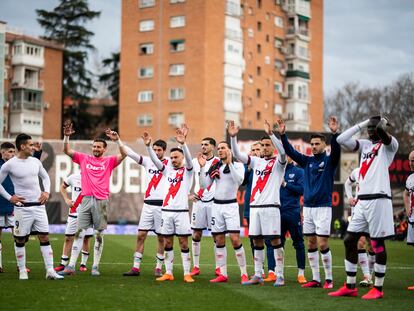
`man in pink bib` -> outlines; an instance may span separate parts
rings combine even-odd
[[[103,156],[107,148],[106,140],[98,138],[93,141],[92,150],[92,155],[86,154],[72,150],[69,145],[69,138],[74,132],[72,123],[64,125],[64,153],[71,157],[74,162],[80,165],[82,190],[82,201],[81,205],[78,209],[78,222],[76,236],[73,246],[69,264],[61,274],[66,275],[74,274],[76,262],[82,247],[84,230],[93,225],[95,232],[94,261],[91,272],[92,276],[100,276],[99,264],[103,248],[103,232],[107,227],[107,220],[109,205],[109,187],[111,174],[114,168],[122,162],[126,155],[122,148],[123,145],[118,134],[114,131],[107,129],[105,133],[111,140],[117,142],[120,148],[120,154],[109,156]]]

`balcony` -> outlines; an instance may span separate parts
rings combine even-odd
[[[43,81],[31,80],[27,80],[25,81],[16,81],[11,84],[11,88],[18,89],[16,88],[32,89],[30,90],[43,91],[44,89],[44,83]]]
[[[294,38],[292,37],[297,36],[301,39],[305,41],[309,41],[310,39],[310,34],[308,29],[306,28],[301,28],[289,27],[287,30],[286,37],[289,38]]]
[[[43,68],[44,66],[44,58],[39,56],[23,54],[24,55],[13,55],[12,60],[12,64],[13,66],[20,65],[30,66],[39,68]]]
[[[29,111],[40,112],[40,114],[43,110],[43,103],[41,102],[17,101],[19,102],[12,102],[10,106],[10,111],[13,112]]]
[[[302,71],[298,70],[288,70],[286,73],[286,77],[288,78],[295,77],[299,77],[305,79],[310,79],[310,74],[307,72]]]
[[[310,1],[304,0],[294,0],[296,1],[291,1],[283,6],[283,8],[288,14],[295,15],[301,15],[308,18],[311,18],[311,10]]]

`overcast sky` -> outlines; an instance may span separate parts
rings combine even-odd
[[[414,0],[325,0],[324,39],[324,90],[327,94],[351,81],[359,81],[364,85],[371,86],[384,85],[394,80],[401,74],[414,70],[414,29],[412,25],[414,18]],[[101,17],[92,22],[87,26],[96,34],[92,41],[98,51],[97,57],[106,57],[119,49],[120,37],[121,0],[90,0],[90,8],[101,12]],[[18,27],[29,34],[40,35],[44,32],[37,23],[35,9],[40,8],[51,10],[59,2],[55,0],[0,0],[0,20],[6,21],[9,26]]]

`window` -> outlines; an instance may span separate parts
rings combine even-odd
[[[275,46],[276,48],[280,48],[283,47],[283,40],[279,38],[275,38]]]
[[[261,53],[261,44],[257,44],[257,53]]]
[[[288,71],[290,71],[294,70],[294,64],[292,63],[288,63],[287,68]]]
[[[261,8],[262,6],[262,0],[256,0],[257,6],[257,8]]]
[[[140,54],[143,55],[148,55],[153,54],[154,50],[154,44],[152,43],[144,43],[139,45]]]
[[[21,55],[22,53],[22,46],[21,44],[19,45],[14,45],[13,48],[13,55]]]
[[[261,97],[261,89],[256,89],[256,97],[259,98]]]
[[[184,88],[173,88],[169,89],[169,95],[168,93],[169,99],[170,100],[180,100],[185,98],[185,95]]]
[[[269,56],[265,56],[265,64],[268,64],[266,65],[270,64],[270,57]]]
[[[138,74],[139,78],[149,78],[153,77],[153,67],[151,66],[147,67],[141,67]]]
[[[226,14],[234,16],[240,16],[241,10],[241,9],[238,3],[234,1],[228,0],[226,2]]]
[[[170,113],[168,117],[168,124],[173,126],[176,127],[180,127],[184,122],[184,114],[182,113]]]
[[[137,125],[140,126],[151,126],[153,121],[152,116],[151,114],[142,114],[137,117]]]
[[[279,69],[279,70],[283,68],[283,61],[279,59],[275,59],[275,69]]]
[[[283,18],[279,16],[275,16],[274,21],[275,26],[282,28],[284,27]]]
[[[292,84],[288,84],[288,98],[293,98],[294,96],[294,85]]]
[[[144,21],[140,21],[139,28],[139,29],[141,32],[145,32],[154,30],[154,21],[152,20],[142,20]]]
[[[170,51],[173,52],[180,52],[185,50],[185,40],[183,39],[178,39],[176,40],[171,40],[170,43]]]
[[[185,16],[174,16],[170,18],[170,26],[171,28],[175,28],[184,27],[185,25]]]
[[[270,19],[270,14],[268,11],[265,16],[266,21],[269,21]]]
[[[274,109],[274,114],[279,114],[280,116],[283,112],[283,106],[280,104],[275,104]]]
[[[179,76],[184,75],[185,71],[185,65],[183,64],[171,64],[169,68],[169,75],[172,76]]]
[[[257,30],[260,31],[262,30],[262,24],[259,20],[257,23]]]
[[[281,93],[283,89],[283,87],[282,83],[278,82],[275,82],[274,84],[274,88],[275,92]]]
[[[170,0],[170,4],[184,3],[186,1],[184,0]]]
[[[140,91],[138,94],[138,102],[142,103],[145,102],[151,102],[153,99],[153,92],[150,90],[146,90],[144,91]]]
[[[308,98],[307,91],[307,86],[305,85],[300,85],[298,88],[298,98],[301,99],[306,99]]]
[[[303,46],[299,46],[298,49],[298,55],[305,58],[308,58],[308,50],[307,48]]]
[[[252,75],[248,75],[248,83],[251,84],[253,83],[253,76]]]
[[[264,109],[268,109],[269,107],[269,103],[267,100],[264,104]]]
[[[248,54],[248,60],[252,60],[253,58],[253,54],[254,53],[250,52]]]
[[[259,66],[257,66],[256,71],[257,75],[260,76],[261,74],[261,67]]]
[[[266,39],[266,42],[270,42],[270,37],[267,33],[266,37],[265,41]]]
[[[254,32],[252,28],[248,28],[248,37],[252,38],[254,36]]]
[[[155,6],[155,0],[139,0],[139,8],[144,8],[151,7]]]
[[[252,7],[248,7],[248,14],[251,15],[253,14],[253,8]]]
[[[256,113],[256,118],[259,122],[261,119],[261,113],[262,112],[258,111]]]
[[[4,47],[4,53],[5,57],[7,57],[9,53],[9,45],[7,42]]]

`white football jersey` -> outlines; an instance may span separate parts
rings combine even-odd
[[[195,181],[195,186],[194,191],[202,201],[209,201],[213,199],[214,197],[215,183],[212,183],[211,185],[204,189],[200,187],[200,185],[198,175],[200,172],[200,166],[197,158],[194,158],[192,162],[193,162],[193,168],[195,176],[196,176]],[[205,174],[207,174],[208,170],[210,169],[211,165],[215,164],[219,162],[219,158],[214,156],[210,159],[207,160],[204,169]]]
[[[220,200],[231,200],[236,198],[238,189],[243,180],[244,172],[244,165],[238,162],[234,162],[233,165],[237,175],[241,177],[241,181],[240,184],[235,181],[234,180],[231,173],[223,173],[226,166],[225,164],[221,165],[219,169],[219,178],[214,179],[213,183],[216,183],[214,198]]]
[[[166,179],[162,173],[151,160],[148,156],[142,156],[138,164],[144,166],[146,174],[146,182],[147,188],[144,196],[144,200],[163,200],[168,190],[169,185]],[[162,159],[162,162],[166,168],[172,164],[169,158]]]
[[[78,172],[68,176],[64,181],[65,186],[71,187],[71,198],[72,202],[76,202],[76,201],[82,190],[81,183],[81,176],[80,172]],[[78,214],[75,212],[69,212],[70,215],[75,216]],[[78,208],[81,205],[79,204]]]
[[[361,152],[361,156],[358,180],[359,186],[358,195],[367,195],[384,194],[391,197],[391,191],[389,173],[389,167],[391,164],[398,149],[398,142],[393,136],[391,142],[388,146],[380,142],[376,144],[364,139],[358,140],[359,146],[359,151]]]
[[[273,205],[275,204],[280,205],[280,188],[284,175],[286,164],[281,164],[276,157],[268,159],[261,158],[253,156],[254,157],[250,157],[250,165],[253,171],[253,178],[251,191],[250,204],[253,205]]]
[[[410,196],[410,200],[411,208],[414,209],[414,173],[407,178],[406,183],[406,190],[409,192]],[[413,212],[409,218],[409,222],[412,223],[414,222],[414,214]]]
[[[177,169],[171,166],[165,166],[163,173],[167,181],[168,185],[168,190],[165,196],[163,203],[163,209],[188,210],[188,195],[191,187],[193,175],[194,174],[193,169],[189,170],[185,167]]]

